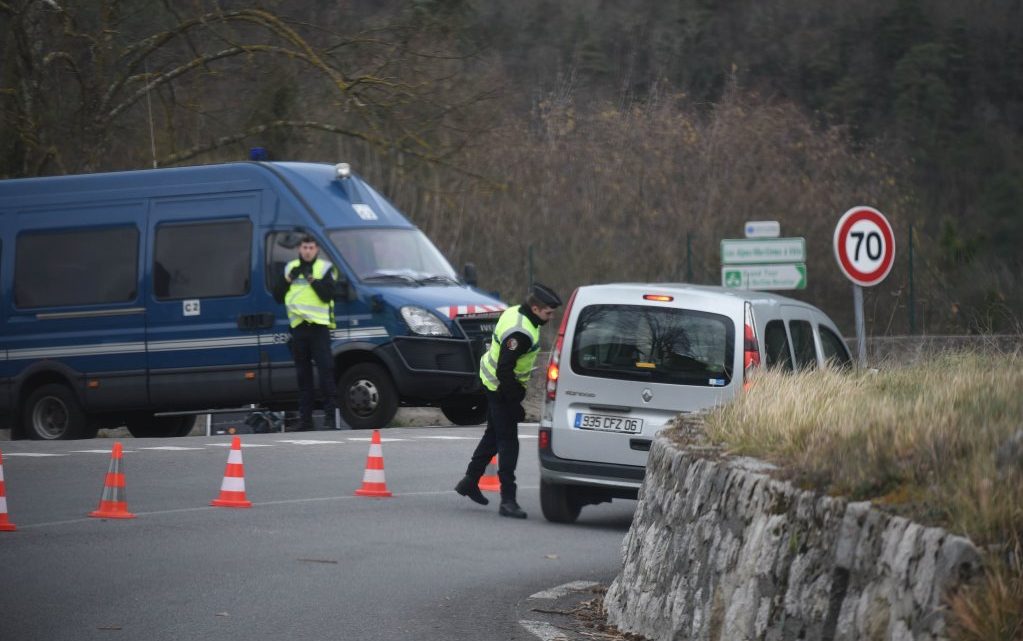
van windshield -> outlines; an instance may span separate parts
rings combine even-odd
[[[728,317],[694,310],[615,305],[592,305],[581,310],[576,326],[571,355],[572,369],[578,374],[618,379],[717,387],[726,385],[731,381],[734,346],[734,325]]]
[[[414,284],[449,284],[458,282],[455,271],[440,252],[422,232],[416,229],[349,229],[330,232],[328,237],[360,280]]]

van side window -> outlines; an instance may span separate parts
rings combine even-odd
[[[783,322],[779,320],[773,320],[766,323],[764,345],[766,356],[766,367],[779,369],[791,372],[793,368],[788,341]]]
[[[851,357],[843,339],[838,336],[827,327],[821,325],[819,328],[823,354],[825,361],[834,366],[845,369],[850,369],[852,365]]]
[[[248,293],[251,261],[252,224],[247,220],[159,225],[156,232],[153,272],[153,289],[156,298],[162,300],[238,296]]]
[[[22,233],[17,238],[15,250],[14,296],[15,306],[21,309],[60,306],[121,303],[136,300],[138,272],[139,231],[133,226]]]
[[[266,263],[265,278],[268,291],[273,291],[276,284],[283,278],[285,265],[292,260],[298,258],[298,248],[304,233],[293,231],[273,232],[268,234],[265,247],[266,253]]]
[[[795,356],[795,360],[799,370],[806,370],[815,369],[817,365],[816,353],[814,345],[812,325],[807,321],[799,320],[792,320],[789,325]]]

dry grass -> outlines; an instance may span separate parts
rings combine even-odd
[[[1023,355],[943,354],[928,363],[852,373],[826,371],[795,375],[761,372],[748,393],[705,417],[708,437],[731,451],[772,461],[787,469],[796,483],[809,488],[874,503],[924,523],[941,526],[967,536],[981,546],[1002,551],[1018,544],[1023,528]],[[1016,555],[991,555],[987,580],[957,596],[953,606],[961,639],[1018,641],[1023,619],[1023,567]]]

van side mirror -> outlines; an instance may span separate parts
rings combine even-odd
[[[477,270],[475,264],[470,262],[466,262],[463,268],[463,279],[466,284],[475,287],[478,283],[478,279]]]

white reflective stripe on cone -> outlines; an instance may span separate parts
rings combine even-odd
[[[241,464],[243,463],[241,450],[239,449],[237,450],[232,448],[229,453],[228,462],[230,464]]]
[[[373,458],[382,458],[382,446],[379,444],[371,444],[368,457]]]
[[[385,483],[385,475],[383,470],[378,470],[366,469],[364,475],[363,482],[380,483]]]
[[[244,478],[240,477],[224,477],[221,488],[222,491],[245,492],[245,487]]]

